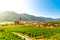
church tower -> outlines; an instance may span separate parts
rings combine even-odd
[[[19,24],[21,24],[21,17],[19,17],[18,22],[19,20]]]

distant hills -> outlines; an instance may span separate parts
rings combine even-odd
[[[51,20],[55,20],[51,18],[42,17],[38,17],[31,15],[23,13],[25,14],[19,14],[15,12],[11,11],[4,11],[6,12],[1,12],[0,15],[0,22],[9,21],[13,21],[18,20],[19,17],[23,18],[22,19],[22,21],[44,21]]]

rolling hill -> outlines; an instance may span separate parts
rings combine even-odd
[[[23,13],[25,14],[19,14],[15,12],[11,11],[4,11],[6,12],[1,12],[0,15],[0,22],[9,21],[13,21],[18,20],[18,17],[21,17],[23,21],[43,21],[50,20],[54,20],[51,18],[42,17],[38,17],[31,15]]]

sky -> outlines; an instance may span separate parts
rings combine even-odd
[[[49,17],[54,18],[60,18],[60,0],[0,0],[0,12],[7,11],[14,11],[20,14],[23,13],[25,13],[37,16]]]

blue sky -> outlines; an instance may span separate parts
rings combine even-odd
[[[28,1],[30,8],[31,8],[37,13],[34,13],[38,16],[50,17],[55,18],[60,18],[60,0],[29,0],[29,3]]]
[[[3,11],[14,11],[18,13],[25,13],[37,16],[49,17],[54,18],[60,18],[60,0],[0,0],[0,12]]]

